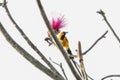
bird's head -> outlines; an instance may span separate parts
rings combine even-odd
[[[63,31],[65,32],[60,32],[60,35],[59,36],[62,41],[65,37],[65,35],[69,32],[67,32]]]
[[[64,32],[60,32],[60,35],[63,36],[64,34],[64,36],[69,32],[62,31]]]

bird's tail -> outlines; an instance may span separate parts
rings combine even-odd
[[[72,54],[71,50],[70,49],[70,48],[68,48],[67,51],[70,56],[70,59],[74,59],[75,58],[71,56]]]
[[[68,54],[72,55],[72,53],[69,47],[67,50]]]
[[[75,58],[71,56],[72,54],[71,50],[70,49],[70,48],[68,48],[67,51],[70,56],[70,59],[74,59]]]

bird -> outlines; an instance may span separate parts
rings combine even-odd
[[[72,53],[70,47],[69,46],[69,42],[66,36],[66,35],[68,32],[63,31],[59,33],[57,37],[58,37],[58,39],[62,45],[66,50],[70,56],[71,60],[73,57],[71,57]]]

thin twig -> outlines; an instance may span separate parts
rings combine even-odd
[[[38,54],[41,58],[52,70],[56,72],[56,74],[59,74],[60,76],[60,74],[54,67],[45,57],[39,50],[32,42],[26,35],[23,31],[15,21],[12,17],[6,3],[6,0],[4,0],[3,4],[5,5],[3,6],[6,11],[7,14],[9,18],[16,28],[20,33],[22,36],[33,50]]]
[[[68,80],[68,79],[65,73],[64,69],[61,62],[60,64],[59,64],[54,61],[50,58],[49,58],[52,62],[60,67],[62,71],[64,76],[65,76],[66,80]]]
[[[72,59],[72,61],[79,74],[80,76],[81,77],[82,77],[81,73],[78,67],[77,66],[76,62]]]
[[[74,61],[78,68],[79,67],[81,66],[75,61]],[[81,78],[82,76],[81,71],[80,73]]]
[[[84,55],[88,53],[99,41],[103,38],[105,38],[105,36],[108,32],[108,29],[102,36],[97,39],[89,49],[82,53],[82,55]]]
[[[112,74],[114,75],[109,75],[102,78],[101,80],[106,80],[104,79],[115,77],[120,77],[120,75],[118,74]]]
[[[46,26],[48,29],[48,30],[53,38],[59,49],[64,57],[72,72],[76,79],[77,80],[81,80],[80,76],[79,76],[71,62],[66,52],[61,44],[58,39],[55,33],[52,29],[49,22],[43,7],[40,0],[36,0],[36,1],[38,5],[39,9],[44,21],[45,21]]]
[[[103,11],[100,9],[101,10],[96,12],[101,15],[101,17],[102,15],[104,19],[108,26],[112,32],[114,36],[115,36],[119,43],[120,43],[120,39],[110,24],[107,19],[105,15],[104,11]]]
[[[86,73],[89,79],[93,80],[95,80],[91,77]],[[78,66],[77,62],[75,62],[77,65],[79,68],[79,64]],[[81,75],[82,77],[82,74]]]
[[[91,77],[86,73],[89,79],[93,80],[95,80]],[[79,65],[75,60],[76,65],[79,67]],[[82,78],[82,74],[80,72],[80,74]]]
[[[19,52],[17,53],[19,53],[32,64],[37,68],[46,74],[50,77],[54,79],[55,80],[64,80],[64,78],[57,74],[52,71],[45,66],[36,59],[30,55],[27,51],[22,48],[19,44],[15,42],[12,38],[4,28],[2,24],[1,23],[0,21],[0,30],[5,38],[9,43],[10,45],[11,43],[11,46],[15,49],[17,49],[15,50]]]
[[[94,80],[94,79],[87,74],[87,77],[92,80]]]
[[[60,63],[60,66],[64,75],[66,79],[67,80],[68,80],[67,76],[66,76],[63,66],[62,68],[62,63]]]

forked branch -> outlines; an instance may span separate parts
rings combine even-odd
[[[36,67],[40,70],[46,74],[50,77],[56,80],[64,80],[64,78],[59,75],[55,73],[51,70],[49,69],[41,63],[36,59],[33,57],[26,51],[18,44],[16,43],[8,33],[4,28],[2,24],[1,23],[0,21],[0,30],[5,38],[11,45],[14,49],[15,49],[26,59]]]
[[[15,21],[11,15],[6,3],[7,3],[6,0],[4,0],[2,4],[4,9],[5,9],[7,14],[9,18],[16,28],[18,30],[22,36],[26,41],[31,48],[36,52],[47,65],[57,74],[60,75],[60,74],[54,67],[46,58],[40,51],[33,43],[27,36],[17,23]]]
[[[105,15],[105,13],[106,12],[102,11],[102,9],[99,9],[101,10],[96,12],[101,15],[104,19],[108,26],[112,32],[114,36],[115,36],[119,43],[120,43],[120,39],[110,24],[107,19]]]
[[[50,58],[49,58],[52,62],[60,67],[66,79],[67,80],[68,80],[68,79],[65,73],[64,69],[61,62],[60,64],[59,64],[54,61]]]

